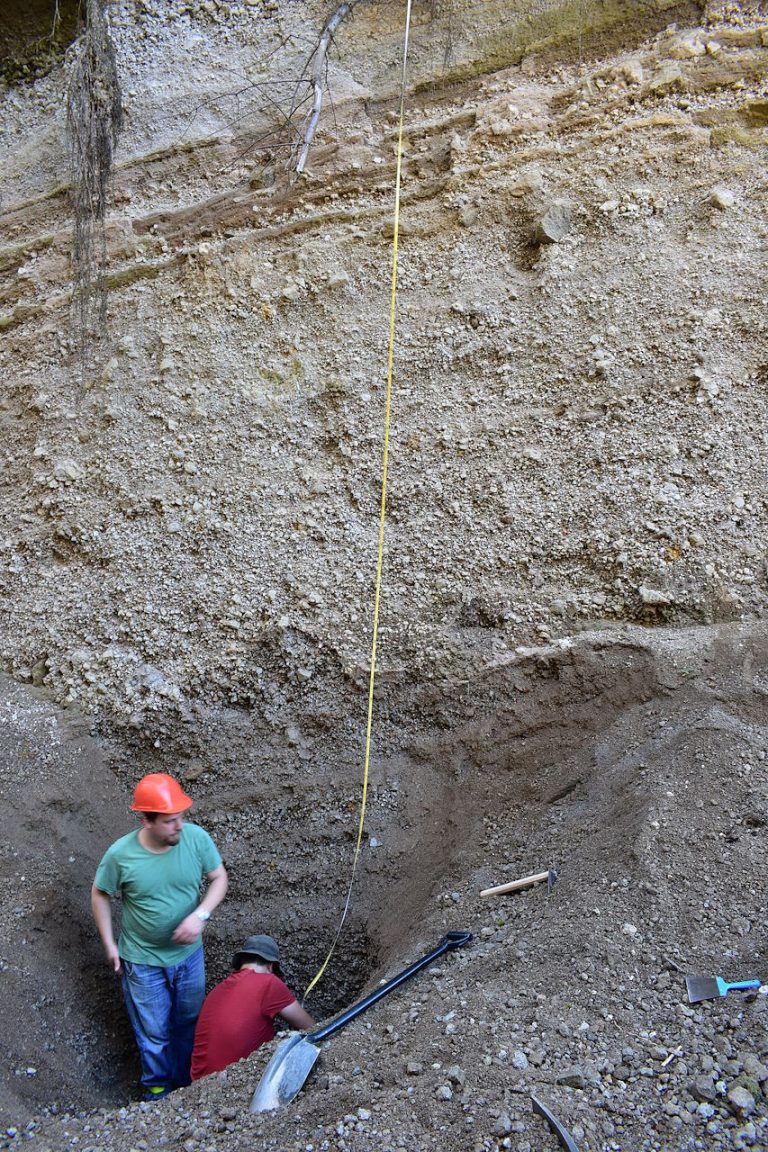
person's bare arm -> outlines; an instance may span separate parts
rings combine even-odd
[[[311,1029],[315,1026],[315,1021],[295,999],[291,1004],[281,1010],[279,1014],[284,1020],[295,1028],[302,1031],[307,1031]]]
[[[116,974],[121,971],[121,962],[114,936],[112,918],[111,898],[107,893],[93,885],[91,895],[91,905],[93,914],[104,948],[107,959]]]
[[[211,914],[224,898],[228,885],[228,875],[223,864],[205,875],[208,883],[204,896],[196,910],[181,921],[174,931],[172,937],[173,943],[188,944],[193,943],[202,933],[206,921],[200,918],[199,912]]]

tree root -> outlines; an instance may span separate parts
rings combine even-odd
[[[303,172],[320,115],[323,98],[323,78],[328,50],[336,31],[341,23],[360,0],[349,0],[339,6],[325,24],[316,48],[311,58],[311,83],[313,91],[313,102],[295,169],[297,176]]]

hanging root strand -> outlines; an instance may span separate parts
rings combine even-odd
[[[67,123],[70,149],[71,195],[74,219],[73,242],[73,316],[83,356],[90,338],[103,333],[106,325],[107,290],[105,221],[112,175],[114,152],[122,122],[122,104],[114,46],[109,33],[106,15],[107,0],[86,0],[87,25],[78,47],[70,78],[67,96]]]

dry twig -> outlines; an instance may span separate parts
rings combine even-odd
[[[327,53],[336,31],[341,23],[360,0],[349,0],[338,7],[323,28],[318,44],[311,58],[311,84],[313,91],[313,102],[296,165],[296,172],[299,176],[304,169],[311,144],[320,115],[323,97],[323,75],[326,65]]]

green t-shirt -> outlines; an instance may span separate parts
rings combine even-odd
[[[179,963],[201,946],[200,939],[189,945],[172,943],[171,936],[178,924],[198,906],[203,876],[222,865],[221,857],[211,837],[198,825],[185,823],[178,843],[162,853],[150,852],[140,844],[138,829],[119,839],[107,850],[96,871],[95,886],[109,895],[122,897],[122,914],[118,948],[121,957],[132,962],[168,967]]]

